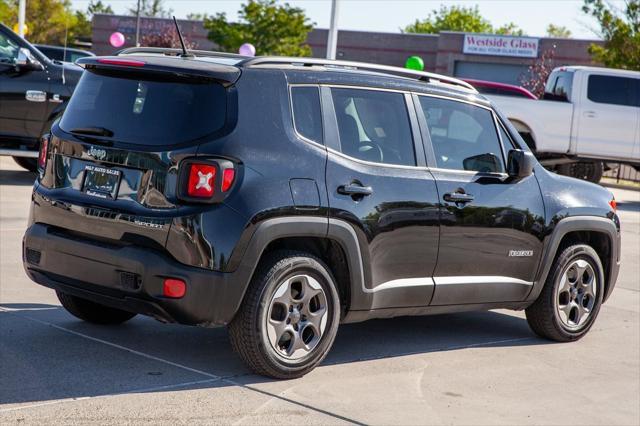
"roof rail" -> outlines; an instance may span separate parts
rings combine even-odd
[[[455,78],[438,74],[385,65],[374,64],[351,61],[333,60],[314,58],[288,57],[254,57],[248,58],[238,63],[237,66],[244,67],[273,64],[283,64],[303,66],[307,67],[312,66],[324,66],[332,68],[339,68],[365,70],[403,76],[411,78],[415,78],[421,81],[436,82],[444,83],[459,86],[477,93],[476,89],[468,83]]]
[[[119,50],[116,55],[141,53],[154,54],[162,54],[168,56],[178,56],[183,53],[181,49],[174,48],[152,47],[132,47]],[[240,59],[244,60],[251,57],[232,53],[200,50],[188,50],[189,53],[199,57],[219,57]]]

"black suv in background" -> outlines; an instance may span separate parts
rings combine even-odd
[[[140,313],[162,321],[204,326],[228,325],[233,348],[254,372],[278,378],[299,377],[313,368],[328,354],[339,324],[378,318],[500,308],[525,309],[530,326],[536,334],[557,341],[573,341],[586,334],[615,285],[619,269],[620,227],[612,194],[599,186],[550,173],[539,165],[511,124],[468,84],[449,77],[384,66],[303,58],[247,57],[202,52],[180,55],[176,50],[131,49],[118,56],[79,59],[85,70],[69,106],[43,143],[28,227],[23,241],[25,270],[33,281],[55,289],[63,306],[79,319],[102,324],[122,323]]]
[[[35,47],[48,58],[53,61],[68,62],[73,63],[79,58],[91,56],[95,56],[94,54],[88,51],[83,50],[74,48],[70,48],[62,46],[57,46],[36,44]]]
[[[62,112],[82,73],[82,69],[75,65],[50,59],[32,45],[5,26],[0,23],[0,155],[12,156],[19,165],[31,171],[36,171],[37,159],[40,139],[42,135],[49,131],[52,123]]]

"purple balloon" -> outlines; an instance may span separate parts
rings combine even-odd
[[[109,40],[110,43],[113,47],[118,48],[124,45],[125,41],[125,37],[122,33],[118,32],[115,32],[110,35]]]
[[[250,43],[243,43],[239,48],[239,54],[247,56],[255,56],[256,52],[256,50],[254,46]]]

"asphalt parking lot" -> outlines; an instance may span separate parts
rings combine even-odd
[[[53,291],[32,283],[22,270],[21,239],[26,225],[33,175],[20,170],[11,159],[0,157],[0,423],[150,423],[327,424],[346,423],[369,424],[626,424],[640,424],[640,191],[611,189],[616,197],[623,228],[623,263],[617,286],[590,333],[579,342],[558,345],[533,336],[521,312],[502,311],[384,320],[342,326],[332,351],[322,365],[304,378],[290,381],[272,381],[250,374],[231,350],[226,330],[165,325],[141,316],[119,327],[104,327],[81,322],[62,310]]]

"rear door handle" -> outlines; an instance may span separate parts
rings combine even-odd
[[[359,196],[369,196],[374,192],[370,186],[364,186],[357,184],[348,184],[346,185],[342,185],[338,187],[337,192],[342,195]]]
[[[586,117],[589,118],[593,118],[597,117],[597,113],[594,111],[586,111],[582,114]]]
[[[466,203],[470,202],[474,200],[474,196],[470,194],[454,192],[455,193],[448,193],[444,194],[443,199],[448,202],[459,203]]]

